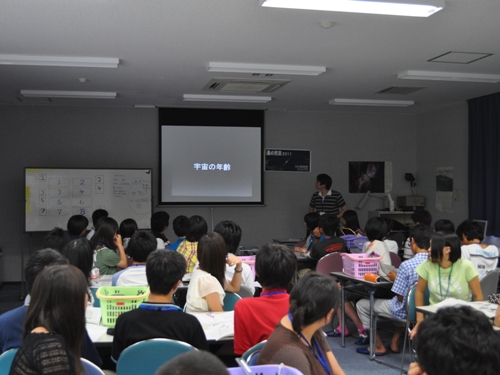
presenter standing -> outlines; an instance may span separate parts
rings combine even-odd
[[[340,218],[341,218],[343,214],[348,208],[341,194],[337,191],[331,189],[332,181],[331,177],[326,174],[318,174],[316,181],[316,188],[318,192],[313,194],[309,206],[309,212],[317,212],[321,215],[326,214],[333,214]]]

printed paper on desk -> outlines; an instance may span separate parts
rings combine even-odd
[[[96,308],[92,307],[88,306],[90,307],[87,307],[85,315],[87,324],[88,323],[98,325],[100,324],[101,318],[102,313],[100,308]]]
[[[448,298],[434,305],[439,308],[448,307],[468,306],[480,311],[486,315],[490,319],[494,319],[496,311],[498,305],[493,304],[486,301],[469,302],[453,298]]]
[[[234,337],[234,311],[229,311],[227,312],[192,313],[200,322],[205,333],[207,340],[215,340],[226,339]]]

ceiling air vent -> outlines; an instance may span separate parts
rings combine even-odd
[[[251,78],[247,79],[241,78],[221,78],[213,77],[203,88],[203,90],[218,92],[241,92],[264,93],[274,92],[275,91],[292,80],[278,79],[257,79]]]
[[[375,93],[380,94],[391,94],[404,95],[423,89],[427,88],[425,87],[412,87],[396,86],[392,86]]]

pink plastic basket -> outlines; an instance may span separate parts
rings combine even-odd
[[[255,260],[256,256],[255,255],[251,255],[249,256],[238,256],[242,261],[244,263],[249,265],[252,271],[254,279],[255,279]]]
[[[381,258],[379,254],[374,253],[368,254],[364,253],[360,254],[351,254],[343,253],[342,255],[344,271],[345,274],[354,277],[361,278],[367,273],[372,273],[377,274]]]

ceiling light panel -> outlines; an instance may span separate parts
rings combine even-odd
[[[119,64],[119,58],[106,58],[84,57],[47,56],[21,55],[0,54],[0,65],[46,66],[63,67],[76,67],[99,68],[117,68]]]
[[[114,92],[102,92],[80,91],[61,91],[39,90],[21,90],[20,92],[22,96],[29,97],[33,97],[56,98],[60,98],[101,99],[115,99],[118,93]]]
[[[234,63],[222,62],[209,62],[207,66],[207,71],[217,72],[240,73],[254,73],[267,74],[298,75],[307,75],[316,76],[325,72],[326,72],[326,67],[318,66],[285,65],[267,64]]]
[[[261,6],[266,7],[311,10],[373,14],[378,14],[400,16],[423,17],[428,17],[444,8],[444,0],[349,0],[261,0]]]
[[[377,100],[355,99],[337,98],[330,100],[329,105],[360,106],[378,106],[405,107],[409,106],[414,105],[414,101],[389,100]]]
[[[272,100],[272,97],[266,96],[248,96],[226,95],[209,95],[187,94],[183,94],[183,101],[212,102],[218,102],[255,103],[266,103]]]
[[[398,74],[399,79],[427,80],[448,81],[466,82],[489,83],[496,83],[500,81],[500,75],[483,74],[469,73],[447,72],[429,71],[423,71],[409,70]]]

